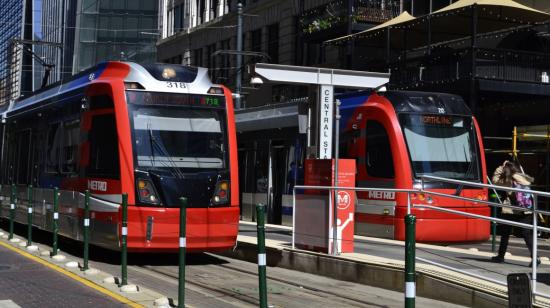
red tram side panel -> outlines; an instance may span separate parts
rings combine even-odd
[[[50,188],[60,187],[60,222],[62,235],[81,240],[83,203],[82,193],[87,189],[91,191],[91,243],[118,250],[121,230],[121,211],[122,193],[128,193],[128,249],[132,251],[176,251],[179,246],[179,197],[188,197],[187,220],[187,250],[192,251],[211,251],[229,249],[236,244],[239,216],[237,151],[232,97],[229,89],[210,83],[206,69],[163,64],[142,66],[134,63],[106,62],[78,75],[69,81],[38,93],[19,102],[5,114],[7,121],[6,131],[12,140],[3,140],[4,150],[14,152],[8,141],[18,143],[16,131],[27,128],[36,144],[37,155],[28,157],[36,167],[31,171],[21,168],[16,154],[2,158],[2,184],[34,185],[38,198],[51,205]],[[49,206],[47,210],[34,212],[37,227],[48,230],[52,228],[46,220],[53,215]]]
[[[486,183],[485,159],[481,136],[477,123],[460,97],[452,95],[436,93],[408,92],[367,93],[360,92],[341,96],[342,131],[340,145],[342,157],[355,158],[357,162],[357,186],[405,189],[420,188],[420,175],[429,175]],[[406,193],[382,192],[358,192],[358,203],[356,209],[356,234],[404,240],[404,219],[407,209],[407,197]],[[457,242],[486,240],[489,236],[489,225],[487,221],[425,209],[414,208],[412,212],[417,218],[416,238],[422,242]],[[489,216],[491,211],[487,205],[426,194],[411,194],[411,203],[415,205],[427,205],[443,207],[475,214]],[[487,200],[487,190],[432,182],[426,182],[424,187],[431,191],[483,200]]]

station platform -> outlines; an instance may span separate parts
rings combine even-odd
[[[0,308],[29,307],[124,307],[128,304],[126,300],[121,301],[106,294],[99,288],[90,286],[77,279],[68,277],[61,268],[57,269],[39,258],[4,243],[0,242],[0,293]]]
[[[531,274],[530,259],[522,239],[517,238],[511,240],[505,263],[493,263],[490,259],[493,255],[490,243],[477,243],[465,245],[440,246],[417,243],[416,248],[416,292],[418,296],[470,307],[507,307],[507,275],[514,273],[526,273]],[[333,278],[361,283],[390,290],[404,291],[404,242],[391,240],[358,236],[354,238],[355,252],[335,256],[292,248],[292,228],[276,225],[266,225],[267,265],[314,273]],[[548,258],[550,251],[550,239],[539,239],[539,254],[542,258],[542,263],[537,270],[537,283],[536,288],[535,307],[550,307],[550,262]],[[239,248],[232,254],[240,254],[240,258],[254,260],[256,245],[256,223],[240,221]],[[430,261],[421,261],[417,258]]]

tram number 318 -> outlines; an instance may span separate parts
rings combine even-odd
[[[178,88],[182,89],[187,87],[186,86],[184,82],[167,82],[167,87],[170,88]]]

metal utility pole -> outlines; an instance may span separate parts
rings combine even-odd
[[[242,56],[241,52],[243,51],[242,32],[242,20],[243,6],[240,1],[237,5],[237,49],[236,68],[237,70],[236,75],[235,90],[236,94],[235,101],[235,109],[241,109],[241,93],[242,71]]]

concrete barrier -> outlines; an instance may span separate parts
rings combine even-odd
[[[404,292],[404,275],[403,264],[379,264],[360,261],[356,261],[313,252],[281,248],[267,247],[267,265],[279,267],[337,279],[339,280],[348,281],[400,292]],[[507,306],[507,297],[506,288],[488,288],[481,284],[473,284],[467,280],[461,281],[456,276],[447,278],[439,272],[427,273],[420,266],[417,270],[416,282],[417,296],[428,298],[471,307],[484,307]],[[257,247],[254,243],[238,241],[237,249],[222,254],[229,257],[256,263],[257,259]],[[539,303],[534,307],[550,307]]]

